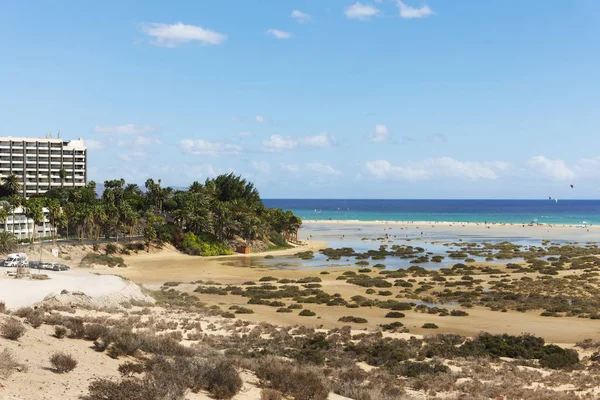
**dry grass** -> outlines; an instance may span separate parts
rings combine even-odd
[[[8,349],[4,349],[0,354],[0,378],[6,379],[10,377],[10,376],[17,368],[22,367],[15,359],[12,353]]]

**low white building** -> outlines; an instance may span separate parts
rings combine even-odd
[[[0,221],[0,230],[7,231],[12,233],[14,228],[14,234],[17,239],[26,239],[31,238],[35,228],[36,230],[36,238],[52,236],[52,227],[47,215],[47,209],[43,208],[44,214],[44,221],[41,225],[35,226],[34,221],[30,218],[26,217],[23,209],[20,207],[15,210],[13,222],[13,214],[9,213],[6,221]]]

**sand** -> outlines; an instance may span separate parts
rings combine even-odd
[[[107,275],[96,275],[84,270],[61,271],[63,272],[44,271],[43,273],[49,276],[50,280],[33,280],[17,279],[4,275],[0,277],[0,300],[4,301],[9,309],[32,305],[42,301],[47,295],[58,294],[63,290],[81,292],[93,297],[99,297],[118,293],[127,287],[127,282],[119,277]],[[2,270],[8,270],[8,268],[2,268]]]
[[[302,228],[299,233],[299,238],[304,239],[312,235],[313,239],[326,241],[335,240],[340,240],[342,235],[345,235],[345,239],[367,237],[375,235],[380,236],[387,234],[401,238],[407,236],[412,239],[431,239],[452,237],[461,238],[496,239],[500,238],[509,240],[511,238],[535,240],[553,240],[587,242],[591,241],[596,242],[600,241],[600,226],[585,227],[556,225],[551,227],[546,225],[523,226],[522,224],[486,224],[447,222],[442,223],[430,222],[378,222],[356,221],[310,221],[303,221]]]

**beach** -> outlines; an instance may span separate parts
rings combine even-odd
[[[338,264],[322,261],[312,261],[323,266],[307,268],[304,264],[311,263],[292,256],[299,251],[316,251],[325,247],[359,247],[363,249],[376,249],[382,244],[394,244],[419,246],[460,241],[512,241],[535,244],[545,240],[561,242],[588,242],[600,239],[600,230],[593,226],[590,230],[574,227],[553,227],[549,233],[547,227],[535,226],[493,225],[463,224],[384,223],[337,221],[306,221],[300,232],[300,238],[310,238],[305,246],[268,253],[203,258],[190,256],[171,250],[148,254],[142,253],[125,257],[128,267],[118,270],[118,274],[155,291],[166,282],[180,282],[176,289],[193,294],[209,305],[226,306],[246,306],[247,298],[233,295],[218,295],[194,293],[200,282],[224,285],[240,286],[249,281],[257,281],[266,276],[294,280],[311,277],[320,277],[323,291],[337,293],[347,300],[355,296],[365,296],[366,289],[335,279],[346,271],[356,271],[358,266],[341,259]],[[433,322],[439,326],[438,333],[457,333],[472,336],[482,332],[519,334],[529,332],[555,342],[571,343],[600,334],[600,329],[594,320],[571,317],[557,318],[542,317],[538,311],[519,312],[512,310],[501,313],[481,307],[468,309],[469,317],[447,317],[409,312],[403,322],[414,334],[427,334],[427,330],[420,328],[425,322]],[[332,307],[322,304],[308,304],[304,306],[317,313],[317,318],[299,317],[297,313],[278,313],[275,308],[262,305],[252,305],[255,314],[241,315],[243,319],[286,325],[302,324],[330,328],[344,326],[338,319],[343,316],[353,315],[365,318],[370,322],[363,328],[374,329],[379,325],[390,322],[385,316],[387,310],[368,308],[348,309],[344,307]],[[483,287],[489,288],[490,274],[484,274],[479,277],[484,280]],[[484,264],[501,269],[505,263],[495,261]],[[114,274],[114,269],[104,268],[95,272]],[[436,267],[449,266],[459,261],[449,261]],[[456,305],[440,305],[449,309],[461,309]],[[384,263],[391,264],[393,257],[389,257]],[[391,235],[389,239],[383,240],[385,234]],[[517,279],[526,275],[516,274]],[[365,297],[377,299],[377,295]]]

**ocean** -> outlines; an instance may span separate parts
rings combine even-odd
[[[281,208],[292,211],[304,220],[346,220],[369,221],[418,221],[455,222],[483,222],[527,224],[531,222],[545,224],[568,225],[600,225],[600,200],[561,200],[557,202],[550,200],[389,200],[329,199],[263,199],[265,206]]]

